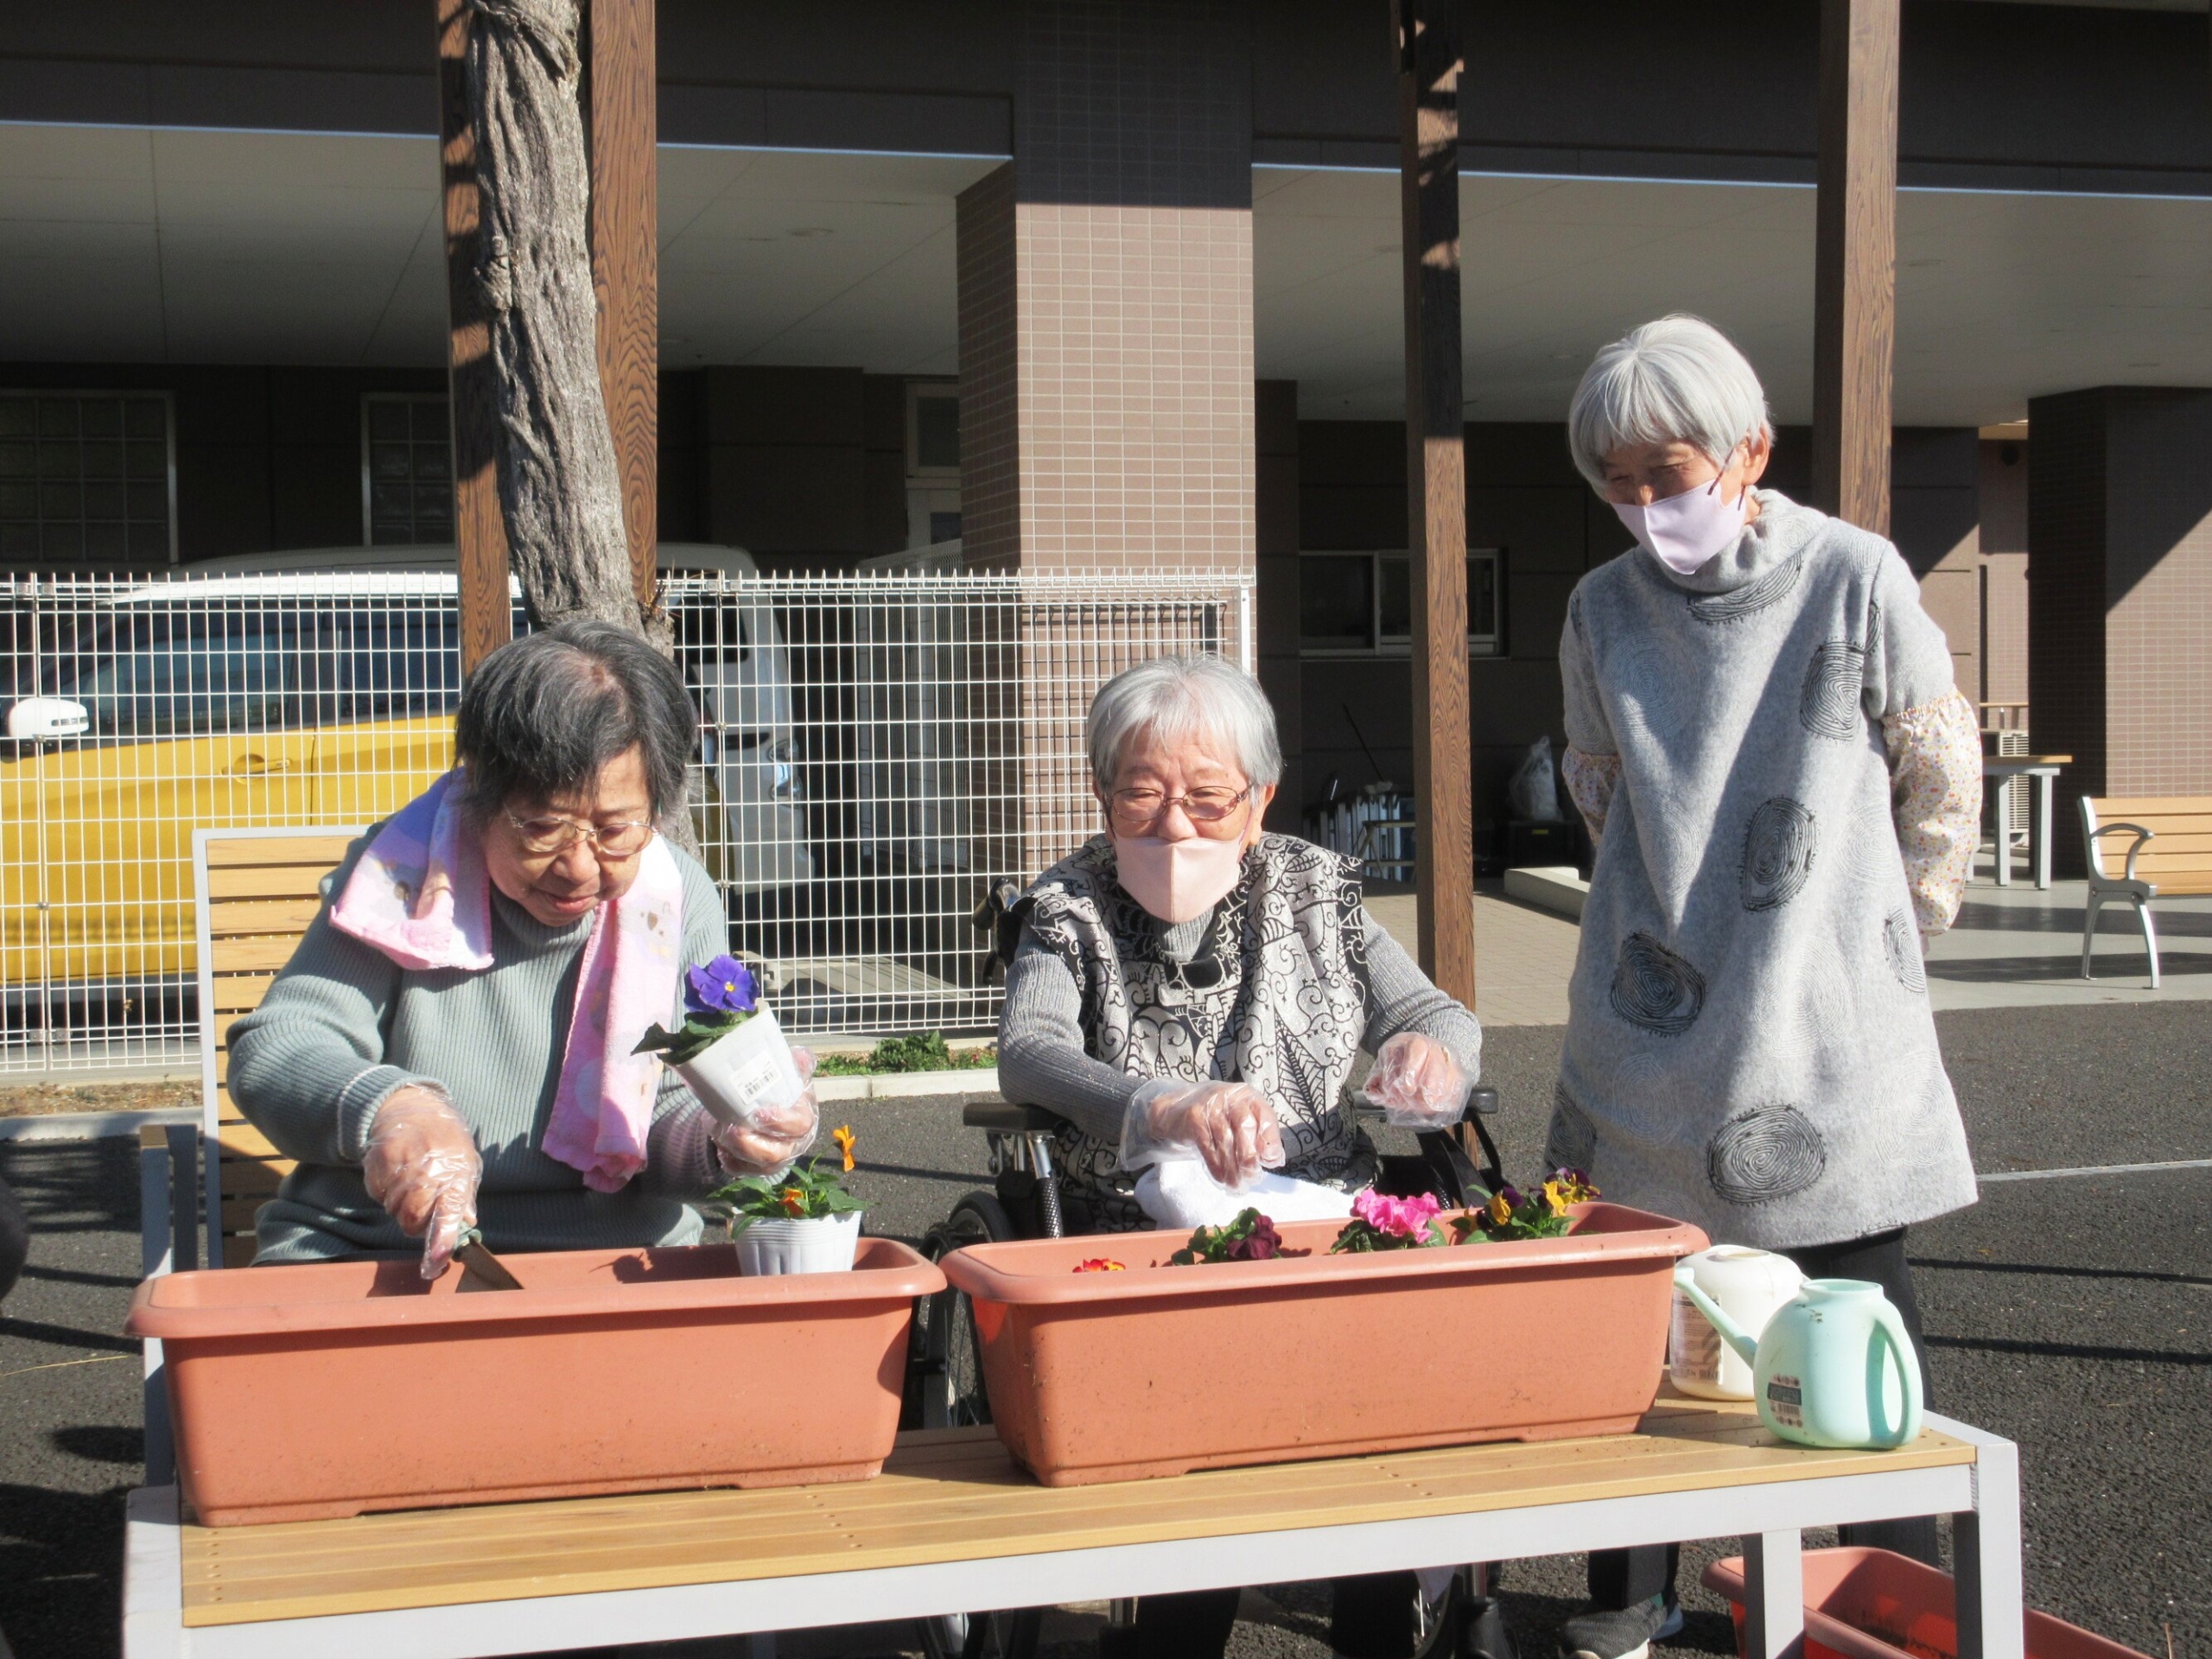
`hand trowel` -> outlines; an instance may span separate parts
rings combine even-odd
[[[505,1264],[484,1244],[481,1231],[474,1228],[464,1232],[453,1255],[464,1271],[456,1294],[490,1290],[518,1291],[524,1287]]]

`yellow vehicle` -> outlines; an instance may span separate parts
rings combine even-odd
[[[181,580],[45,585],[48,613],[28,630],[36,652],[17,646],[17,687],[0,751],[0,986],[9,1024],[174,1026],[195,968],[190,855],[194,829],[370,823],[404,805],[448,766],[461,682],[453,550],[381,549],[262,556],[194,567]],[[688,635],[708,641],[681,654],[706,716],[702,766],[694,778],[696,823],[712,871],[727,888],[745,893],[807,882],[813,875],[793,749],[788,658],[765,608],[739,607]],[[734,549],[671,545],[660,550],[664,570],[752,573],[751,557]],[[72,608],[54,618],[57,594]]]

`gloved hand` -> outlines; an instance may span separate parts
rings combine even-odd
[[[1446,1047],[1434,1039],[1413,1032],[1401,1032],[1384,1040],[1362,1090],[1368,1101],[1385,1108],[1386,1121],[1393,1127],[1421,1131],[1440,1130],[1460,1121],[1477,1078],[1465,1071]]]
[[[1217,1081],[1193,1084],[1174,1079],[1156,1079],[1142,1086],[1131,1101],[1124,1119],[1120,1162],[1128,1169],[1158,1161],[1162,1153],[1196,1151],[1217,1184],[1236,1190],[1249,1185],[1264,1168],[1281,1167],[1286,1159],[1279,1127],[1271,1105],[1258,1091],[1243,1084]]]
[[[739,1125],[715,1122],[711,1136],[724,1170],[734,1176],[774,1176],[781,1173],[813,1146],[818,1133],[818,1109],[812,1082],[817,1061],[809,1050],[794,1046],[790,1052],[805,1087],[798,1098],[783,1108],[761,1108]]]
[[[435,1280],[444,1273],[464,1232],[476,1224],[476,1202],[484,1166],[472,1132],[448,1099],[427,1088],[408,1085],[397,1090],[380,1105],[368,1131],[363,1171],[368,1194],[391,1214],[408,1236],[424,1239],[420,1271],[424,1280]]]

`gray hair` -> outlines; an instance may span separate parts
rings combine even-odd
[[[1687,442],[1721,467],[1736,447],[1757,434],[1772,442],[1773,429],[1763,388],[1749,361],[1718,328],[1693,315],[1674,314],[1643,325],[1599,351],[1573,394],[1568,421],[1569,443],[1574,464],[1595,490],[1604,491],[1606,455],[1626,444]]]
[[[1155,658],[1124,671],[1108,681],[1093,697],[1086,721],[1086,745],[1093,778],[1101,789],[1111,789],[1128,747],[1139,737],[1172,745],[1195,738],[1216,748],[1236,765],[1252,785],[1270,786],[1280,781],[1282,763],[1274,710],[1258,683],[1230,661],[1212,655],[1186,654]]]
[[[640,638],[609,622],[569,620],[500,646],[484,658],[465,686],[457,715],[454,746],[468,781],[467,809],[479,823],[514,798],[543,799],[590,790],[604,766],[634,747],[640,752],[654,819],[663,822],[684,810],[687,766],[696,741],[697,718],[678,671]]]

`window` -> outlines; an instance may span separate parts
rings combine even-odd
[[[0,560],[56,564],[91,563],[143,568],[172,563],[175,556],[175,477],[170,398],[165,392],[60,391],[0,391]]]
[[[1300,585],[1300,651],[1306,656],[1408,655],[1411,649],[1414,594],[1410,554],[1402,551],[1311,552],[1301,555]],[[1470,654],[1479,656],[1502,655],[1503,624],[1498,550],[1469,550],[1467,579]]]
[[[226,607],[185,615],[161,613],[120,619],[103,628],[93,658],[80,669],[57,676],[54,693],[85,704],[93,733],[103,737],[148,737],[202,734],[242,734],[283,725],[300,658],[297,619]]]
[[[959,398],[957,381],[909,381],[906,385],[907,488],[908,550],[918,550],[959,539],[961,533]]]
[[[448,398],[442,394],[367,394],[363,400],[363,537],[365,545],[434,545],[451,543],[454,538]]]

